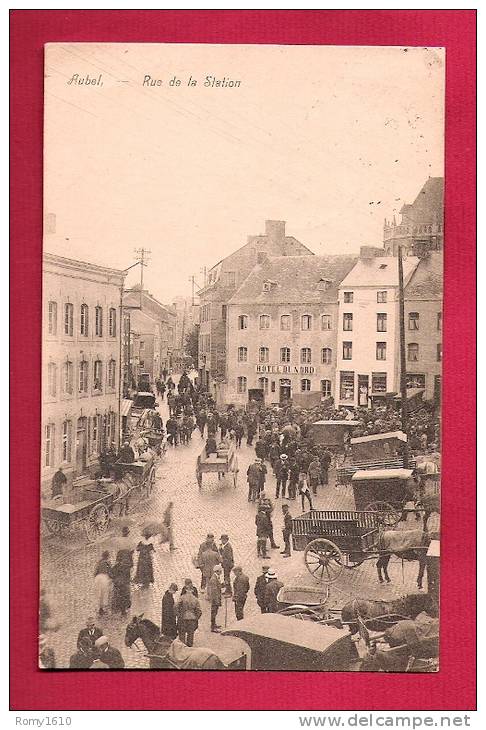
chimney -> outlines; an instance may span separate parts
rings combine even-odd
[[[285,240],[285,227],[286,223],[285,221],[271,220],[265,220],[265,233],[267,237],[270,246],[278,246],[283,244]]]

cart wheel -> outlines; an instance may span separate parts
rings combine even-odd
[[[92,542],[98,539],[106,530],[108,526],[110,517],[108,509],[105,504],[101,503],[94,506],[90,512],[85,522],[85,528],[88,540]]]
[[[376,501],[367,505],[364,511],[371,512],[376,512],[380,513],[379,518],[379,522],[387,527],[392,527],[398,523],[401,517],[401,513],[397,510],[389,503],[382,501]]]
[[[63,525],[59,521],[46,518],[45,517],[43,521],[49,533],[54,535],[58,535],[62,534],[63,529]]]
[[[343,556],[339,548],[331,541],[322,538],[318,538],[310,542],[305,549],[304,554],[304,559],[307,568],[313,577],[326,583],[334,582],[340,575],[343,570],[344,564]]]

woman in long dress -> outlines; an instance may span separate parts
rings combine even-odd
[[[104,551],[95,568],[94,575],[94,587],[97,605],[98,615],[101,616],[108,612],[109,605],[112,586],[112,567],[110,561],[110,556],[108,551]]]
[[[152,558],[152,554],[155,550],[153,543],[148,533],[144,533],[144,536],[137,546],[136,550],[138,551],[139,555],[134,582],[142,586],[143,589],[147,589],[149,585],[154,583],[154,578]]]
[[[130,584],[130,564],[121,556],[117,554],[117,559],[112,569],[113,595],[112,605],[114,612],[118,612],[125,617],[131,605]]]

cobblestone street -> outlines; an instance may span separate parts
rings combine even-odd
[[[192,559],[208,532],[212,532],[218,542],[221,534],[227,533],[233,546],[236,564],[240,564],[250,579],[251,587],[244,615],[260,612],[253,593],[254,580],[260,574],[262,561],[256,554],[255,519],[255,506],[247,501],[246,469],[254,456],[254,449],[244,444],[238,453],[239,475],[237,488],[211,474],[203,475],[203,488],[199,491],[195,476],[196,458],[204,443],[196,429],[189,445],[168,449],[166,456],[158,463],[156,488],[151,499],[133,505],[129,520],[135,547],[140,536],[140,526],[148,520],[160,519],[168,502],[174,500],[175,542],[177,551],[169,552],[167,545],[157,545],[154,560],[155,585],[147,591],[132,589],[132,613],[142,613],[160,626],[161,602],[163,594],[171,582],[176,582],[181,589],[185,577],[190,577],[199,588],[200,572],[193,567]],[[83,529],[75,530],[63,538],[42,534],[41,580],[54,613],[58,605],[64,621],[59,631],[51,636],[51,643],[55,651],[58,667],[67,667],[70,655],[75,652],[77,635],[89,615],[94,615],[93,569],[102,549],[109,549],[114,537],[120,535],[120,521],[114,520],[104,538],[96,544],[87,544]],[[392,581],[391,585],[379,585],[374,560],[370,560],[353,570],[345,570],[336,583],[332,585],[328,605],[340,608],[351,596],[391,599],[416,589],[417,563],[403,563],[392,557],[389,570]],[[122,651],[127,667],[148,668],[148,663],[143,654],[124,646],[125,628],[129,619],[106,617],[96,620],[113,645]],[[272,550],[270,563],[284,583],[317,584],[306,569],[301,552],[293,552],[291,559],[284,559],[279,550]],[[322,488],[313,506],[323,509],[339,509],[354,508],[351,490],[346,487],[335,487],[332,473],[331,484]],[[234,648],[235,639],[224,638],[209,631],[209,605],[203,595],[201,602],[203,613],[195,639],[195,645],[216,647],[224,659],[224,647]],[[233,604],[230,598],[219,610],[218,623],[228,625],[235,621]],[[280,542],[282,525],[281,500],[275,500],[274,519],[275,541]],[[276,482],[272,473],[267,477],[267,491],[274,500]],[[289,501],[292,517],[300,514],[300,500]],[[164,402],[161,409],[165,422],[167,414]]]

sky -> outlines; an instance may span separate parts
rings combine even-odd
[[[265,219],[286,220],[286,230],[317,254],[355,253],[363,245],[382,245],[383,221],[397,215],[403,203],[413,201],[428,176],[443,176],[444,80],[444,49],[384,47],[146,44],[48,44],[45,52],[44,214],[55,214],[55,231],[44,234],[44,251],[124,270],[135,261],[135,249],[143,247],[151,251],[143,285],[164,304],[191,293],[191,276],[202,287],[204,266],[208,268],[247,242],[247,235],[264,233]],[[206,76],[240,82],[233,86],[204,86]],[[137,283],[137,267],[127,276],[127,286]],[[88,77],[98,84],[75,83]]]

